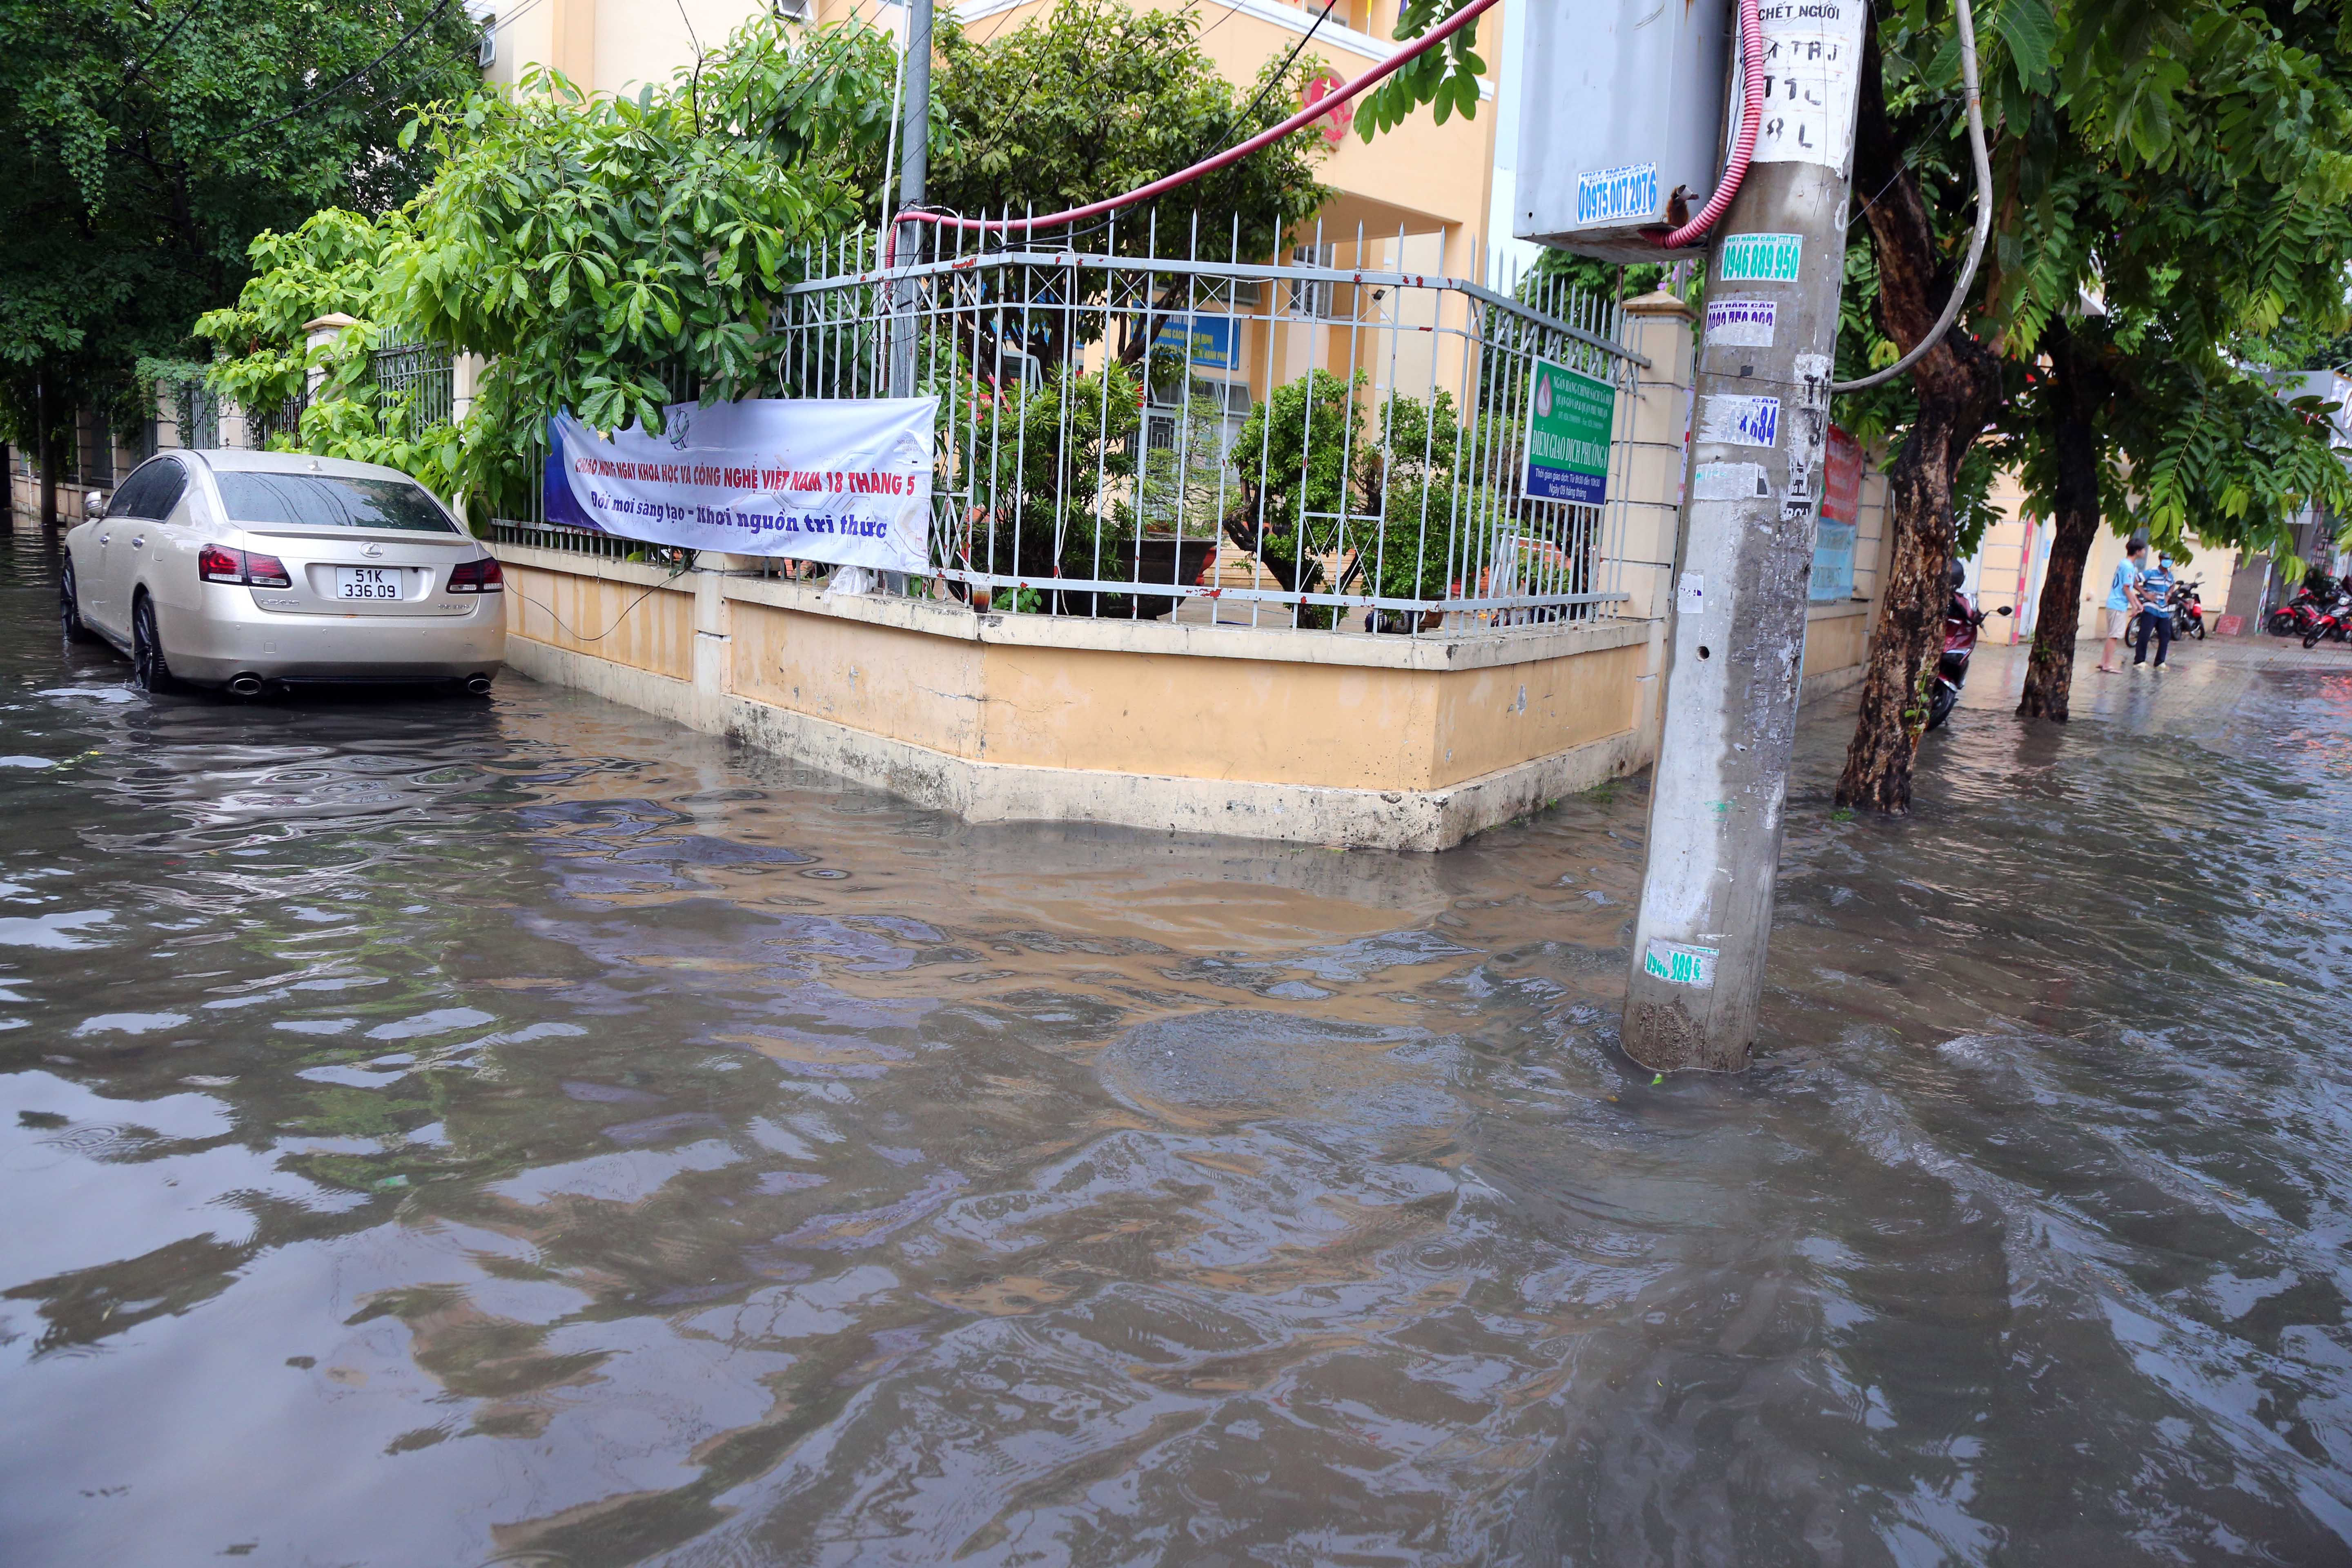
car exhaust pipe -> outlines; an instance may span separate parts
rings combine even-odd
[[[264,689],[264,681],[258,675],[248,672],[236,675],[227,682],[226,689],[229,693],[239,698],[251,698],[260,695]]]
[[[470,695],[478,697],[488,695],[492,688],[492,678],[485,674],[476,674],[467,678],[465,682],[465,689]]]

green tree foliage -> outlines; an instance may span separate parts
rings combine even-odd
[[[1038,384],[978,392],[985,405],[977,415],[982,426],[973,491],[982,502],[960,550],[976,569],[1043,580],[1058,576],[1093,577],[1097,546],[1112,549],[1133,535],[1138,521],[1130,503],[1143,398],[1139,378],[1115,362],[1091,374],[1056,364]]]
[[[1255,553],[1286,589],[1417,599],[1441,598],[1480,568],[1459,558],[1463,541],[1491,530],[1538,539],[1545,531],[1538,520],[1512,527],[1519,504],[1473,480],[1463,468],[1465,436],[1450,393],[1440,390],[1427,403],[1398,393],[1372,406],[1362,396],[1368,377],[1360,371],[1351,381],[1320,369],[1278,388],[1254,408],[1234,442],[1234,458],[1244,476],[1239,502],[1226,521],[1227,534]],[[1490,436],[1508,447],[1517,436],[1507,430]],[[1382,624],[1403,626],[1393,615]]]
[[[2100,528],[2143,529],[2177,548],[2185,531],[2207,544],[2283,550],[2287,520],[2307,501],[2345,497],[2344,472],[2308,411],[2280,403],[2255,368],[2285,353],[2265,346],[2271,333],[2321,343],[2345,330],[2344,271],[2351,258],[2352,44],[2342,6],[2288,0],[2254,3],[2006,0],[1979,13],[1986,116],[1997,197],[1995,236],[1960,335],[1997,357],[2003,392],[1983,437],[1940,443],[1953,478],[1950,541],[1965,552],[1988,515],[1983,490],[1997,466],[2018,472],[2035,510],[2057,525],[2022,712],[2064,718],[2083,563]],[[1959,73],[1947,0],[1911,0],[1880,12],[1876,32],[1887,112],[1932,249],[1946,258],[1938,287],[1945,291],[1973,214],[1974,186],[1958,126]],[[1890,226],[1882,212],[1871,225],[1874,251],[1850,258],[1842,363],[1885,364],[1899,351],[1877,320]],[[1882,742],[1893,705],[1873,706],[1867,690],[1841,798],[1907,801],[1908,747]],[[1926,408],[1916,379],[1846,400],[1840,419],[1905,447]],[[1877,658],[1911,638],[1931,651],[1932,616],[1900,618],[1890,596],[1874,648]],[[1902,787],[1873,789],[1853,764],[1864,754],[1899,760]],[[1933,523],[1896,518],[1894,546]],[[1858,189],[1857,200],[1874,205],[1890,193]]]
[[[52,409],[95,402],[125,425],[140,416],[135,365],[142,357],[182,354],[197,313],[232,300],[249,270],[248,242],[266,229],[290,229],[319,206],[337,204],[368,215],[395,208],[421,184],[426,160],[394,144],[407,104],[461,94],[476,79],[475,27],[456,0],[7,0],[0,5],[0,435],[30,438],[39,386]]]
[[[2095,369],[2111,395],[2098,405],[2095,433],[2107,468],[2133,479],[2108,489],[2102,505],[2114,526],[2261,548],[2279,545],[2284,518],[2315,495],[2327,500],[2337,482],[2307,417],[2277,403],[2252,368],[2272,360],[2271,333],[2325,342],[2347,328],[2344,279],[2352,247],[2352,41],[2342,8],[2299,4],[2126,5],[2007,0],[1985,33],[1984,82],[1999,207],[1974,328],[2011,363],[2011,393],[2000,430],[1999,457],[2033,477],[2050,471],[2036,457],[2048,431],[2046,342],[2053,328],[2071,334],[2077,362]],[[1966,229],[1974,198],[1964,152],[1948,125],[1958,99],[1957,52],[1938,10],[1914,0],[1882,32],[1890,94],[1915,143],[1947,244]],[[1890,362],[1896,345],[1869,329],[1869,271],[1853,267],[1843,342],[1874,364]],[[1860,422],[1900,435],[1907,387],[1870,395]],[[2039,487],[2030,492],[2046,516],[2055,497]]]
[[[807,31],[760,17],[676,79],[628,100],[584,99],[556,76],[418,111],[407,143],[433,156],[433,178],[409,205],[379,218],[333,212],[254,247],[260,271],[234,307],[208,315],[202,329],[225,350],[214,381],[262,401],[294,390],[310,358],[298,339],[316,299],[362,321],[328,355],[327,394],[303,416],[308,448],[394,462],[510,515],[535,479],[530,455],[545,411],[568,405],[594,427],[660,426],[663,403],[752,395],[779,385],[783,346],[775,331],[782,291],[877,213],[894,56],[887,36],[861,26]],[[1238,100],[1197,46],[1197,18],[1092,0],[978,44],[941,22],[932,190],[941,204],[986,207],[1093,199],[1180,166],[1280,111]],[[362,346],[383,332],[446,343],[490,361],[464,430],[415,440],[373,398]],[[1268,150],[1197,193],[1217,232],[1261,247],[1329,195],[1312,177],[1313,151],[1292,145]],[[1073,377],[1077,342],[1050,327],[1071,312],[1040,311],[1008,333],[940,345],[941,361],[993,370],[1013,349],[1049,370],[1049,400]],[[1150,325],[1135,311],[1121,350],[1125,419],[1132,423]],[[1150,244],[1149,217],[1123,222],[1116,247],[1135,254]],[[1023,418],[1044,403],[1012,382],[994,395]],[[1056,517],[1093,515],[1066,493],[1043,503]],[[1013,107],[992,118],[982,111],[993,94]],[[1124,102],[1103,89],[1108,81],[1134,89]],[[1183,308],[1182,289],[1153,310]]]
[[[1442,125],[1457,110],[1465,120],[1475,118],[1480,79],[1487,67],[1475,50],[1478,23],[1474,20],[1441,45],[1423,53],[1361,97],[1355,121],[1360,135],[1367,143],[1381,132],[1397,127],[1421,104],[1431,104],[1435,122]],[[1392,33],[1399,41],[1419,38],[1463,7],[1467,0],[1404,0]]]
[[[196,334],[215,343],[225,356],[210,374],[215,387],[245,408],[272,407],[302,392],[313,361],[306,347],[304,326],[313,320],[336,313],[362,319],[375,314],[383,259],[387,247],[408,238],[413,231],[404,213],[376,216],[330,207],[314,215],[291,233],[265,232],[254,239],[248,253],[254,273],[232,305],[207,312],[197,321]]]
[[[1270,58],[1248,87],[1229,83],[1202,47],[1199,11],[1135,7],[1121,0],[1069,0],[1004,31],[997,22],[983,37],[942,20],[939,28],[925,206],[975,217],[1057,212],[1118,195],[1178,171],[1281,121],[1322,68],[1319,60]],[[1335,195],[1313,173],[1328,149],[1317,137],[1293,136],[1160,198],[1052,235],[1047,243],[1129,257],[1155,255],[1261,262],[1279,253],[1284,239]],[[991,374],[1005,350],[1046,364],[1076,365],[1081,349],[1108,329],[1116,331],[1120,363],[1137,372],[1168,315],[1214,303],[1191,276],[1171,275],[1151,298],[1119,301],[1118,312],[1048,310],[978,317],[961,352]],[[1028,242],[941,231],[930,243],[952,251]],[[1001,287],[1001,275],[980,275],[973,285],[986,293]]]
[[[1057,211],[1105,199],[1176,172],[1279,121],[1295,110],[1322,63],[1304,57],[1276,79],[1282,62],[1271,58],[1247,88],[1229,83],[1202,47],[1198,11],[1133,7],[1120,0],[1068,0],[1010,30],[981,37],[940,20],[926,205],[972,217]],[[1153,203],[1128,208],[1081,231],[1087,248],[1132,256],[1189,254],[1197,214],[1201,255],[1262,260],[1336,194],[1315,180],[1315,165],[1328,149],[1314,136],[1293,136]]]
[[[664,405],[687,398],[745,396],[778,384],[782,290],[802,275],[808,247],[858,223],[866,205],[858,182],[888,123],[869,106],[887,99],[894,56],[886,36],[861,26],[808,35],[772,17],[757,17],[673,81],[625,100],[585,96],[554,72],[532,75],[513,93],[488,87],[415,113],[399,143],[429,152],[435,172],[413,202],[378,218],[329,210],[289,234],[263,234],[251,247],[258,269],[234,306],[205,315],[197,329],[226,350],[213,381],[251,405],[290,393],[313,363],[331,372],[301,426],[306,448],[398,465],[446,491],[467,491],[496,510],[518,506],[535,479],[532,448],[547,412],[568,406],[596,428],[661,427]],[[488,361],[464,430],[420,431],[376,401],[366,351],[381,334],[445,343]],[[323,309],[338,309],[361,321],[321,356],[305,351],[299,326]]]
[[[582,96],[558,78],[532,81],[514,95],[488,92],[421,114],[416,129],[437,157],[436,175],[407,213],[413,237],[387,250],[381,280],[382,316],[425,338],[450,343],[490,359],[480,391],[487,450],[469,440],[470,479],[510,466],[537,412],[568,406],[593,428],[660,427],[662,405],[691,395],[729,399],[775,386],[783,343],[775,332],[782,288],[799,277],[804,246],[856,222],[862,205],[846,160],[814,152],[788,165],[771,155],[768,126],[730,118],[727,107],[754,100],[733,79],[794,47],[778,21],[752,21],[698,68],[632,100]],[[887,55],[877,34],[865,49],[828,56],[827,68],[866,75],[866,93],[887,97]]]

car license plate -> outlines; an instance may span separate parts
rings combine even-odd
[[[402,596],[400,569],[372,567],[337,567],[335,597],[341,600],[399,600]]]

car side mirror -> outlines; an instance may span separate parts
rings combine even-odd
[[[2010,616],[2013,612],[2011,606],[2004,605],[1998,608],[1996,614],[2001,616]]]
[[[107,509],[107,499],[101,492],[92,490],[86,493],[84,500],[84,511],[87,521],[100,521],[105,517]]]

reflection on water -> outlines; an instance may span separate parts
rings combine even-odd
[[[493,703],[377,698],[250,706],[129,697],[108,655],[60,651],[47,625],[53,558],[27,534],[0,567],[0,1518],[14,1564],[404,1564],[1802,1563],[2346,1561],[2352,1518],[2345,994],[2352,674],[2199,664],[2053,737],[2007,720],[1992,663],[1953,733],[1935,740],[1916,822],[1834,822],[1824,799],[1840,726],[1814,723],[1793,801],[1764,1061],[1743,1080],[1649,1082],[1611,1047],[1644,817],[1638,786],[1579,800],[1442,858],[1334,853],[1079,829],[971,828],[593,700],[508,679]]]

